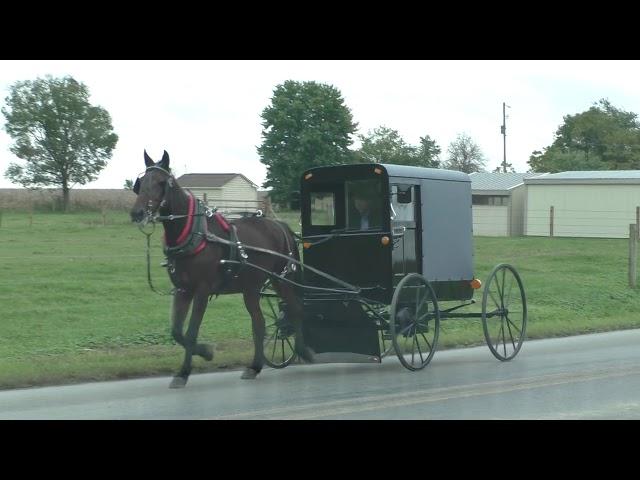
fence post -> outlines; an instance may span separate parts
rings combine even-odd
[[[629,286],[632,288],[636,288],[637,282],[637,253],[638,237],[637,232],[638,228],[637,224],[630,224],[629,227]]]
[[[205,191],[203,194],[203,202],[206,207],[208,207],[207,193]]]
[[[638,238],[640,239],[640,206],[637,206],[636,209],[636,230]]]
[[[550,224],[549,229],[550,235],[548,236],[553,237],[554,235],[554,206],[550,206]]]
[[[102,214],[103,226],[106,226],[106,210],[104,204],[101,209]]]

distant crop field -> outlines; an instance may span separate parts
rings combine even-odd
[[[0,388],[174,373],[178,369],[183,353],[182,347],[173,344],[169,327],[170,297],[159,296],[149,290],[146,280],[145,238],[122,211],[107,211],[104,217],[101,213],[37,213],[3,212],[0,230]],[[475,275],[483,281],[495,264],[504,262],[513,264],[522,276],[529,304],[528,338],[534,338],[640,327],[640,292],[627,287],[627,241],[614,239],[526,238],[501,238],[475,237]],[[194,371],[210,371],[237,366],[248,361],[252,353],[250,319],[239,296],[222,296],[210,303],[201,330],[200,339],[216,344],[216,357],[209,364],[200,359],[194,360]],[[484,343],[480,320],[447,320],[442,323],[439,346],[443,348]],[[160,243],[161,227],[153,236],[152,273],[155,285],[165,291],[171,288],[165,271],[160,265],[163,258]],[[296,212],[284,212],[277,214],[299,232]],[[467,307],[467,311],[480,311],[481,295],[475,295],[479,305]]]
[[[4,189],[0,188],[0,210],[19,212],[60,212],[62,208],[62,190],[52,188],[32,190],[21,188],[14,188]],[[130,208],[134,201],[135,195],[131,190],[119,189],[71,189],[70,194],[69,210],[75,212],[89,211],[98,212],[105,210],[118,210],[125,212]]]

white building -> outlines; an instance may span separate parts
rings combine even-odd
[[[526,194],[525,234],[533,236],[550,236],[553,230],[553,236],[578,237],[629,238],[629,224],[636,223],[640,205],[640,170],[615,170],[613,171],[568,171],[525,179]]]
[[[261,207],[258,192],[258,186],[243,175],[238,173],[191,173],[180,176],[177,181],[180,186],[189,190],[198,198],[204,201],[211,208],[216,207],[223,213],[232,213],[255,211]]]
[[[473,229],[474,235],[483,236],[521,236],[524,232],[524,216],[525,188],[524,179],[541,175],[534,173],[517,173],[477,172],[470,174],[472,191]]]

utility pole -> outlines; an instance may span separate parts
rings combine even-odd
[[[507,103],[503,102],[503,124],[501,127],[501,132],[503,136],[503,150],[504,154],[503,161],[502,167],[503,165],[503,173],[507,173],[506,151],[506,104]]]

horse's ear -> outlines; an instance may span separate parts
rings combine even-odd
[[[159,164],[160,167],[166,170],[169,170],[169,165],[170,161],[168,153],[167,154],[166,149],[163,154],[163,156]]]
[[[144,158],[146,167],[149,167],[154,165],[155,163],[148,155],[145,148],[144,153]]]

